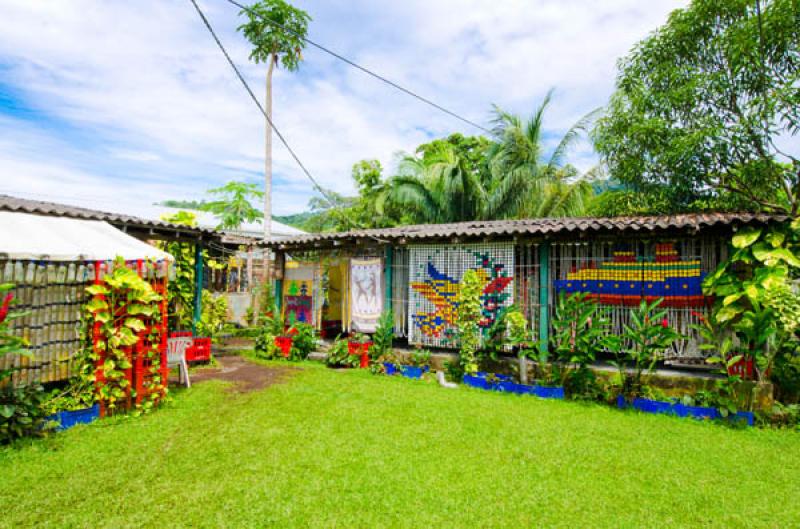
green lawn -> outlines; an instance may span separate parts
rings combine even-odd
[[[374,376],[362,371],[332,371],[310,363],[288,383],[249,394],[229,394],[220,382],[208,382],[175,394],[173,403],[144,418],[100,422],[16,449],[0,449],[0,524],[4,527],[164,527],[168,526],[289,527],[532,527],[796,526],[800,517],[800,435],[789,431],[737,430],[686,420],[617,411],[600,406],[483,392],[464,388],[449,391],[432,383]]]

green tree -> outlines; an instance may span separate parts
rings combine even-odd
[[[280,64],[288,71],[293,72],[298,69],[304,47],[308,23],[312,19],[305,11],[296,8],[282,0],[260,0],[251,6],[242,10],[239,15],[246,15],[249,21],[237,27],[253,45],[250,57],[255,63],[267,63],[266,84],[266,102],[265,109],[268,117],[268,121],[272,121],[272,77],[274,68]],[[271,192],[272,170],[272,129],[269,123],[266,123],[265,148],[264,236],[268,240],[271,236]]]
[[[392,178],[387,199],[397,207],[406,209],[415,222],[426,223],[442,223],[475,220],[482,217],[482,210],[487,200],[486,192],[480,176],[473,171],[468,159],[460,155],[454,146],[445,141],[422,151],[419,155],[404,155],[400,161],[398,169],[399,174]]]
[[[800,202],[800,162],[797,151],[787,152],[783,145],[800,130],[800,76],[800,9],[797,0],[695,0],[688,8],[674,11],[666,24],[636,46],[620,63],[617,86],[604,117],[600,119],[593,135],[596,146],[614,176],[637,191],[666,193],[672,211],[692,209],[715,197],[717,205],[735,199],[748,208],[797,213]]]
[[[561,216],[583,214],[587,187],[582,184],[573,188],[572,184],[581,180],[574,167],[565,166],[564,161],[569,150],[594,118],[594,113],[590,113],[573,125],[559,141],[556,147],[549,154],[544,144],[544,115],[552,97],[552,89],[531,116],[527,118],[512,114],[495,107],[495,142],[489,152],[489,167],[493,176],[487,187],[487,202],[484,209],[484,218],[527,218],[539,216]]]
[[[258,189],[258,185],[248,183],[231,181],[220,187],[211,189],[208,192],[221,198],[203,203],[202,209],[213,213],[219,220],[218,229],[239,229],[244,222],[253,222],[264,217],[263,213],[251,205],[250,198],[261,198],[265,194]]]

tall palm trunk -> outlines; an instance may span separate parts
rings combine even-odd
[[[264,230],[264,239],[268,241],[271,237],[271,206],[272,202],[271,198],[272,170],[272,127],[270,123],[272,119],[272,76],[275,63],[275,56],[272,54],[269,61],[266,79],[265,110],[267,115],[265,133],[265,176],[264,199],[264,216],[263,220]],[[271,278],[271,270],[270,249],[263,248],[263,269],[264,273],[263,282],[263,288],[268,288]]]
[[[272,129],[270,122],[272,119],[272,78],[275,60],[273,55],[269,61],[266,79],[266,95],[265,108],[268,118],[267,118],[265,134],[265,178],[264,201],[264,238],[268,240],[271,236],[271,203],[272,163]]]

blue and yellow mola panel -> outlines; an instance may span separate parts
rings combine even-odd
[[[482,316],[479,324],[482,329],[488,329],[495,320],[500,311],[513,303],[514,250],[511,243],[493,244],[441,245],[422,245],[410,247],[409,343],[440,347],[456,347],[456,321],[460,281],[465,271],[471,269],[475,270],[482,284],[481,302],[482,306]]]
[[[555,292],[575,293],[580,291],[606,305],[638,305],[642,299],[651,300],[663,298],[662,306],[675,308],[704,306],[706,299],[702,292],[702,283],[704,276],[699,259],[682,259],[674,247],[674,243],[656,243],[654,255],[639,255],[625,245],[614,250],[612,260],[598,264],[591,262],[585,267],[568,272],[566,278],[554,281]]]

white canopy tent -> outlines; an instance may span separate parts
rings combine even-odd
[[[120,256],[127,260],[147,259],[175,261],[171,255],[139,240],[102,221],[36,215],[24,213],[0,211],[0,259],[15,260],[75,261],[108,261]]]

